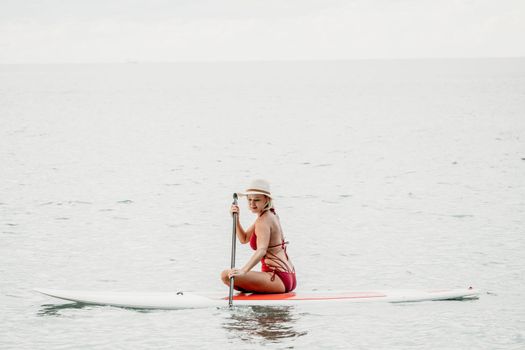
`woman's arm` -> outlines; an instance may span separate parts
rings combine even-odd
[[[236,230],[237,236],[240,242],[240,243],[245,244],[249,242],[252,235],[255,230],[255,225],[252,225],[246,230],[243,229],[241,224],[240,223],[238,215],[237,218],[237,226]]]
[[[245,244],[249,242],[251,237],[251,236],[255,230],[255,225],[251,225],[247,230],[244,230],[240,222],[240,211],[238,206],[234,205],[232,205],[230,212],[232,215],[237,212],[236,229],[236,233],[238,240],[239,238],[240,243]]]
[[[262,220],[258,220],[250,229],[254,228],[253,229],[257,231],[257,249],[249,260],[241,270],[241,271],[245,273],[251,270],[255,266],[257,265],[260,260],[264,257],[267,251],[269,245],[270,237],[270,225]]]

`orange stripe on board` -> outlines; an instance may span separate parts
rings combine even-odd
[[[385,294],[370,292],[363,292],[351,293],[343,295],[318,295],[314,294],[308,295],[298,295],[292,292],[293,293],[269,294],[240,294],[233,297],[233,300],[268,300],[266,301],[275,300],[293,300],[297,301],[302,300],[339,300],[344,299],[367,298],[371,298],[386,297]],[[225,300],[229,299],[226,296],[224,299]]]
[[[233,297],[233,300],[285,300],[293,298],[296,296],[296,293],[290,292],[291,293],[269,294],[240,294]]]

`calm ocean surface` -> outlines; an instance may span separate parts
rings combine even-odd
[[[453,60],[65,65],[0,65],[0,349],[227,349],[275,348],[368,349],[525,349],[525,59]],[[218,273],[230,263],[231,218],[228,213],[232,193],[242,189],[255,176],[270,179],[291,255],[298,272],[299,290],[362,290],[408,288],[460,288],[473,286],[483,292],[479,300],[416,303],[234,308],[172,311],[142,311],[64,303],[33,292],[36,287],[72,289],[160,291],[228,291],[220,283]],[[237,265],[244,264],[251,251],[238,244]],[[254,219],[242,203],[241,220],[247,225]]]

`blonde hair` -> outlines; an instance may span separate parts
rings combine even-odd
[[[267,211],[271,209],[274,209],[273,201],[270,197],[266,196],[264,196],[268,198],[268,200],[266,204],[263,209],[263,212]]]

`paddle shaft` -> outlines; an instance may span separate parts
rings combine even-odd
[[[231,255],[231,269],[235,268],[236,245],[236,234],[237,218],[238,214],[234,212],[233,217],[232,242]],[[233,300],[234,280],[234,276],[230,277],[229,300],[229,307],[233,307]],[[233,200],[233,205],[237,205],[237,200],[238,196],[235,192],[233,195],[234,202]]]

